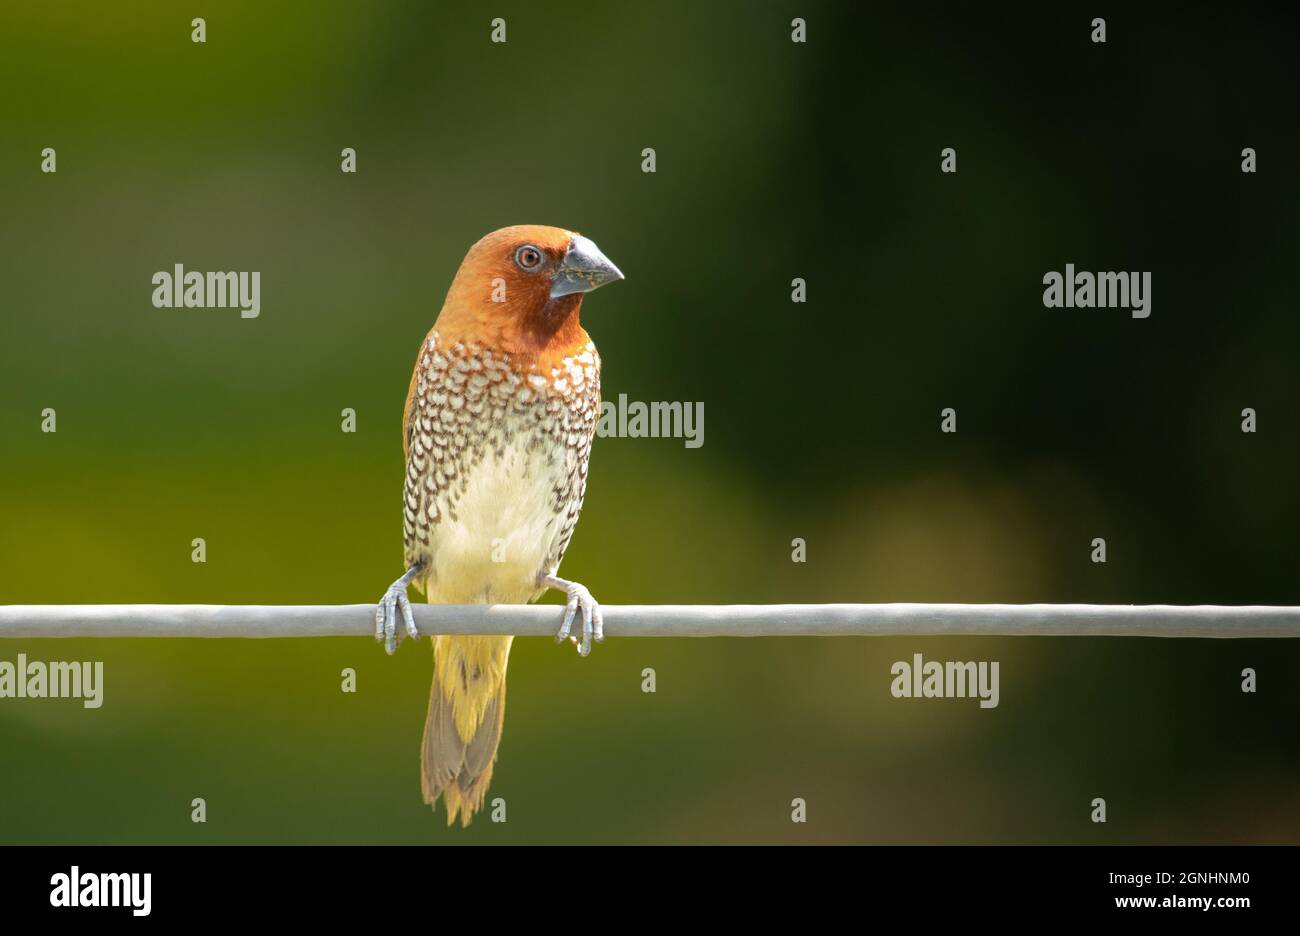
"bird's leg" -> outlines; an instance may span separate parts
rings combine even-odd
[[[422,563],[416,563],[388,588],[378,603],[375,618],[376,622],[375,639],[384,641],[386,652],[391,655],[398,645],[397,620],[399,609],[407,634],[415,640],[420,636],[416,626],[407,593],[407,587],[422,569]]]
[[[590,653],[592,638],[597,642],[604,641],[603,620],[600,606],[586,587],[579,583],[566,580],[552,574],[547,574],[540,577],[540,585],[565,591],[567,599],[565,617],[556,638],[557,642],[561,642],[567,638],[577,646],[580,655],[585,656]],[[580,642],[577,636],[570,636],[570,631],[580,607],[582,614],[582,634]]]

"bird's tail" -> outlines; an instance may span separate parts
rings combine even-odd
[[[505,702],[505,680],[511,637],[438,637],[434,639],[434,675],[422,743],[421,772],[424,801],[433,807],[442,795],[447,811],[449,825],[454,823],[458,814],[464,827],[483,805],[502,731]]]

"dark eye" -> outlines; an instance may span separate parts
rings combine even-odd
[[[517,249],[515,256],[516,262],[521,269],[531,272],[536,270],[541,266],[543,258],[541,251],[536,247],[532,245],[523,245]]]

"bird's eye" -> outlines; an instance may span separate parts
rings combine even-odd
[[[541,251],[536,247],[532,245],[523,245],[516,250],[515,258],[517,265],[522,269],[529,272],[535,271],[541,266],[543,258]]]

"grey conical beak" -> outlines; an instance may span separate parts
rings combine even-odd
[[[593,241],[575,233],[560,265],[554,274],[550,297],[555,298],[576,293],[587,292],[607,283],[624,279],[623,274],[600,250]]]

